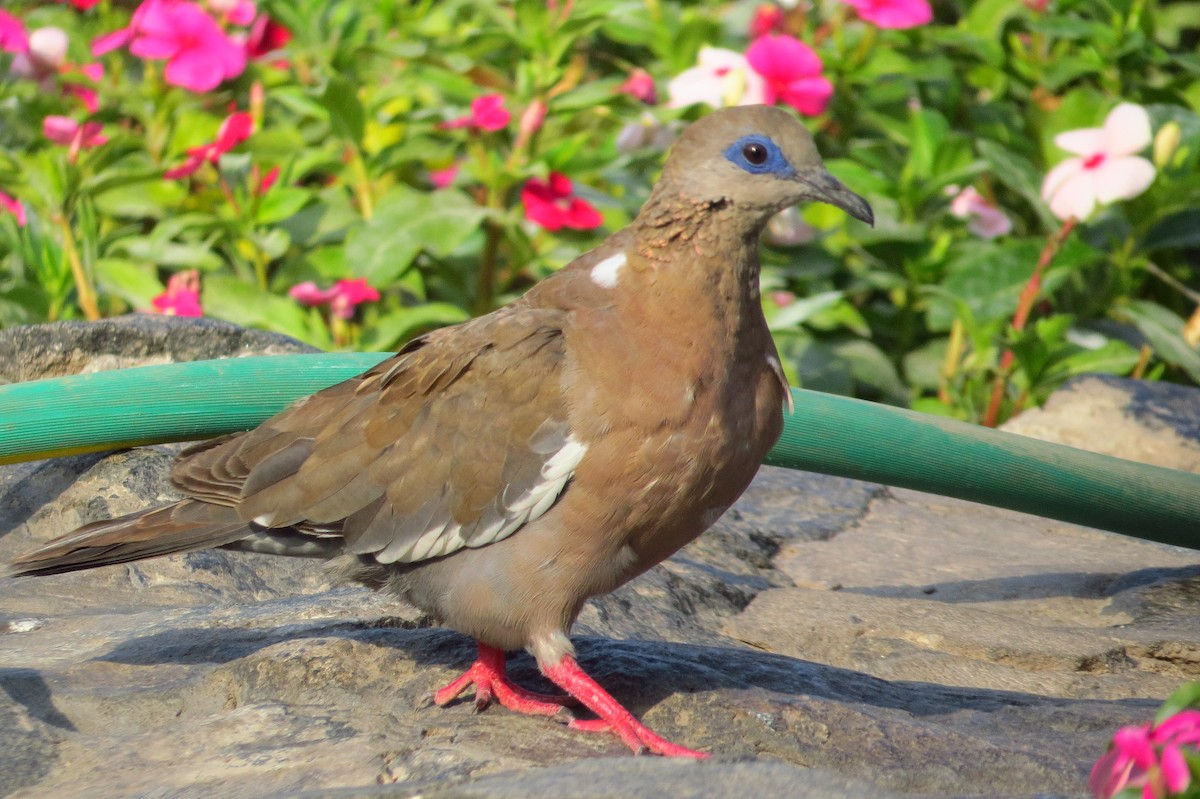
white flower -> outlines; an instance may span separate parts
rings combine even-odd
[[[1109,203],[1134,197],[1143,192],[1154,180],[1155,168],[1147,159],[1134,155],[1149,146],[1151,139],[1150,118],[1143,107],[1123,102],[1109,113],[1102,128],[1090,128],[1064,132],[1055,137],[1055,143],[1062,149],[1079,156],[1060,163],[1047,174],[1042,187],[1042,196],[1058,219],[1086,219],[1098,203]]]
[[[765,81],[749,64],[743,55],[733,51],[705,46],[701,48],[698,57],[698,66],[684,71],[669,82],[667,88],[669,98],[668,107],[684,107],[698,103],[703,103],[715,108],[737,105],[761,104],[765,102]]]

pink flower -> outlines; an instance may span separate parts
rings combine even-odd
[[[265,196],[276,183],[280,174],[280,168],[277,164],[259,178],[259,168],[257,164],[252,167],[252,179],[256,184],[255,193],[260,197]]]
[[[292,37],[291,31],[284,26],[272,20],[265,13],[257,17],[252,24],[246,44],[247,56],[251,59],[256,59],[286,46]]]
[[[700,103],[716,108],[735,105],[761,104],[765,102],[763,78],[750,65],[744,56],[736,52],[719,48],[701,47],[698,57],[698,65],[681,73],[669,82],[667,88],[669,98],[668,107],[679,108]]]
[[[1161,799],[1185,791],[1191,783],[1191,773],[1182,751],[1185,746],[1195,750],[1200,742],[1200,711],[1184,710],[1170,717],[1157,726],[1148,725],[1123,727],[1114,734],[1112,748],[1096,762],[1090,773],[1089,788],[1096,799],[1106,799],[1128,788],[1142,787],[1142,799]]]
[[[1012,228],[1012,222],[1004,213],[987,200],[973,187],[968,186],[957,193],[950,205],[950,211],[956,217],[968,220],[968,230],[978,237],[989,240],[1009,233]]]
[[[527,181],[521,192],[521,199],[527,219],[550,231],[557,231],[564,227],[581,230],[593,229],[601,225],[602,217],[596,209],[583,199],[571,195],[572,184],[566,176],[557,172],[551,172],[547,181],[533,178]]]
[[[248,25],[253,22],[257,11],[256,4],[250,0],[207,0],[207,6],[216,15],[231,23],[238,25]]]
[[[1079,156],[1065,160],[1050,171],[1043,182],[1042,196],[1058,219],[1076,218],[1085,220],[1099,203],[1105,204],[1134,197],[1146,190],[1155,178],[1155,169],[1151,162],[1134,154],[1146,148],[1151,142],[1150,118],[1143,107],[1123,102],[1109,113],[1102,128],[1081,129],[1062,133],[1055,137],[1055,143],[1062,149]]]
[[[440,127],[447,129],[462,128],[467,127],[490,132],[498,131],[506,127],[511,120],[511,114],[504,106],[504,97],[500,94],[488,94],[477,98],[471,102],[471,111],[469,115],[445,122]]]
[[[436,170],[430,170],[428,174],[430,182],[436,189],[442,189],[446,188],[452,184],[458,173],[459,167],[459,163],[453,163],[444,169]]]
[[[932,10],[927,0],[844,0],[848,4],[855,8],[859,16],[864,20],[884,29],[905,29],[927,24],[933,20]]]
[[[295,285],[288,294],[304,305],[312,307],[329,303],[332,315],[342,319],[349,319],[353,317],[356,306],[365,302],[379,301],[380,297],[379,291],[368,285],[366,278],[341,279],[330,289],[322,290],[310,281]]]
[[[244,71],[247,57],[245,48],[226,35],[217,23],[197,4],[180,0],[145,0],[135,12],[129,27],[98,38],[93,43],[93,54],[97,56],[128,43],[133,54],[146,59],[167,59],[164,75],[168,82],[196,92],[210,91],[224,80],[238,76]]]
[[[20,20],[0,9],[0,51],[15,53],[24,53],[28,48],[28,41],[23,24]]]
[[[200,299],[200,279],[198,270],[189,270],[171,275],[166,290],[152,299],[154,313],[176,316],[199,317],[203,315]]]
[[[764,101],[770,105],[780,100],[806,115],[818,115],[826,109],[833,92],[832,83],[821,75],[822,62],[813,50],[796,38],[786,34],[763,36],[753,42],[746,53],[747,62],[765,79]]]
[[[98,4],[101,0],[55,0],[60,3],[67,2],[76,9],[81,11],[85,11],[93,7]]]
[[[28,34],[26,51],[17,54],[12,63],[12,72],[21,77],[39,80],[56,73],[64,66],[69,42],[66,32],[56,27],[48,26],[36,29]]]
[[[783,32],[785,23],[785,15],[782,8],[773,4],[763,4],[756,8],[750,24],[750,34],[752,39],[756,39],[771,33]]]
[[[102,124],[98,122],[86,122],[81,125],[71,117],[55,115],[49,115],[43,119],[43,134],[52,141],[58,144],[68,146],[68,159],[74,163],[80,150],[105,144],[109,140],[104,133]]]
[[[206,162],[217,164],[221,155],[227,153],[244,141],[253,133],[254,125],[252,116],[246,112],[236,112],[224,120],[218,130],[216,142],[187,150],[188,157],[184,164],[165,171],[163,176],[168,179],[178,179],[192,175]]]
[[[25,226],[27,220],[24,208],[20,201],[0,190],[0,209],[14,216],[18,225],[22,227]]]
[[[640,68],[632,70],[626,80],[621,85],[618,90],[635,98],[648,105],[653,105],[657,103],[657,93],[654,80],[648,72]]]

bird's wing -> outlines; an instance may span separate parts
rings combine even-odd
[[[571,436],[561,382],[563,353],[562,311],[517,305],[459,326],[431,333],[360,377],[311,396],[248,433],[199,446],[185,453],[172,472],[172,483],[192,497],[235,507],[241,519],[266,528],[291,528],[310,535],[343,537],[347,552],[373,555],[380,563],[413,562],[500,540],[547,511],[563,492],[586,448]]]

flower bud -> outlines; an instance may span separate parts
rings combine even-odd
[[[50,26],[36,29],[29,34],[29,58],[36,69],[47,73],[55,71],[65,63],[69,41],[66,32],[59,28]]]
[[[1177,150],[1181,141],[1182,131],[1178,122],[1171,120],[1161,127],[1153,142],[1153,163],[1160,170],[1167,166]]]

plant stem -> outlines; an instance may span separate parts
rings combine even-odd
[[[1033,306],[1041,289],[1042,277],[1060,248],[1077,224],[1077,219],[1070,217],[1063,224],[1061,228],[1049,237],[1041,253],[1032,275],[1021,291],[1012,322],[1013,330],[1019,333],[1024,330]],[[998,422],[1001,403],[1013,369],[1015,357],[1011,349],[1006,348],[1001,356],[998,373],[993,383],[991,396],[982,424],[988,427],[995,427]]]
[[[63,237],[64,252],[71,270],[80,306],[89,322],[100,319],[100,314],[95,290],[85,272],[69,220],[62,214],[56,214],[54,220],[59,227]]]

